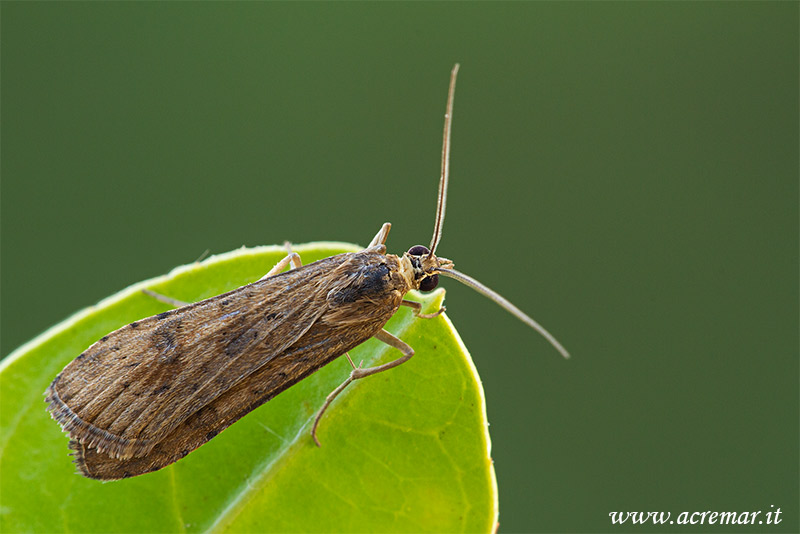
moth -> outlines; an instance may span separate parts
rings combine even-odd
[[[353,367],[349,377],[327,397],[313,424],[310,434],[319,446],[315,431],[326,408],[352,382],[399,366],[415,355],[412,347],[382,328],[400,306],[409,306],[420,319],[434,318],[445,310],[423,315],[420,304],[403,298],[410,290],[433,291],[440,275],[456,279],[487,296],[544,336],[566,358],[569,354],[550,333],[508,301],[473,278],[455,270],[452,261],[436,255],[444,221],[448,183],[453,102],[458,65],[451,72],[444,125],[442,164],[434,229],[429,248],[418,244],[401,255],[387,254],[386,241],[391,225],[386,222],[365,249],[302,265],[299,255],[291,251],[259,281],[209,299],[187,305],[129,324],[103,337],[67,365],[45,391],[48,412],[70,436],[69,446],[80,474],[99,480],[121,479],[156,471],[186,456],[249,412],[344,354]],[[373,336],[402,354],[388,363],[366,368],[354,365],[347,352]]]

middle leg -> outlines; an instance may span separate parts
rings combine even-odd
[[[290,265],[290,269],[295,269],[301,267],[302,263],[299,255],[291,250],[291,245],[287,242],[284,244],[288,251],[288,255],[281,260],[267,273],[259,280],[263,280],[279,273],[288,265]]]
[[[377,339],[392,347],[396,348],[402,352],[403,356],[385,364],[367,368],[355,367],[348,353],[346,355],[353,369],[349,377],[327,397],[325,402],[316,417],[311,431],[312,437],[319,448],[321,445],[316,435],[316,431],[321,418],[325,411],[333,401],[349,384],[355,380],[367,377],[396,367],[409,360],[414,354],[414,349],[401,340],[385,330],[381,329],[373,336]]]

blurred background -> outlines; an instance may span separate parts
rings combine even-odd
[[[778,3],[82,3],[2,3],[2,355],[84,307],[139,280],[162,274],[199,256],[251,245],[336,240],[366,244],[385,220],[393,223],[388,250],[397,253],[430,240],[436,200],[442,125],[449,71],[457,60],[462,66],[456,95],[449,202],[440,253],[532,314],[569,348],[574,358],[565,362],[546,342],[497,306],[448,279],[447,311],[470,349],[484,383],[500,494],[500,531],[612,532],[654,530],[610,525],[610,511],[766,511],[782,508],[781,525],[735,526],[735,531],[793,532],[798,524],[798,3]],[[730,531],[732,526],[702,526],[703,532]]]

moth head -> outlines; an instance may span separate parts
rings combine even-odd
[[[414,245],[403,255],[408,259],[413,270],[413,283],[417,286],[414,288],[424,291],[431,291],[437,287],[438,283],[439,277],[436,271],[443,268],[452,268],[453,262],[445,258],[439,258],[426,247],[422,245]]]

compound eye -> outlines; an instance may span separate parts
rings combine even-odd
[[[430,291],[437,287],[438,283],[438,274],[434,274],[429,276],[428,276],[421,280],[419,289],[422,291]]]
[[[419,256],[429,254],[429,251],[430,252],[428,248],[422,245],[418,245],[411,247],[408,251],[408,255]]]

